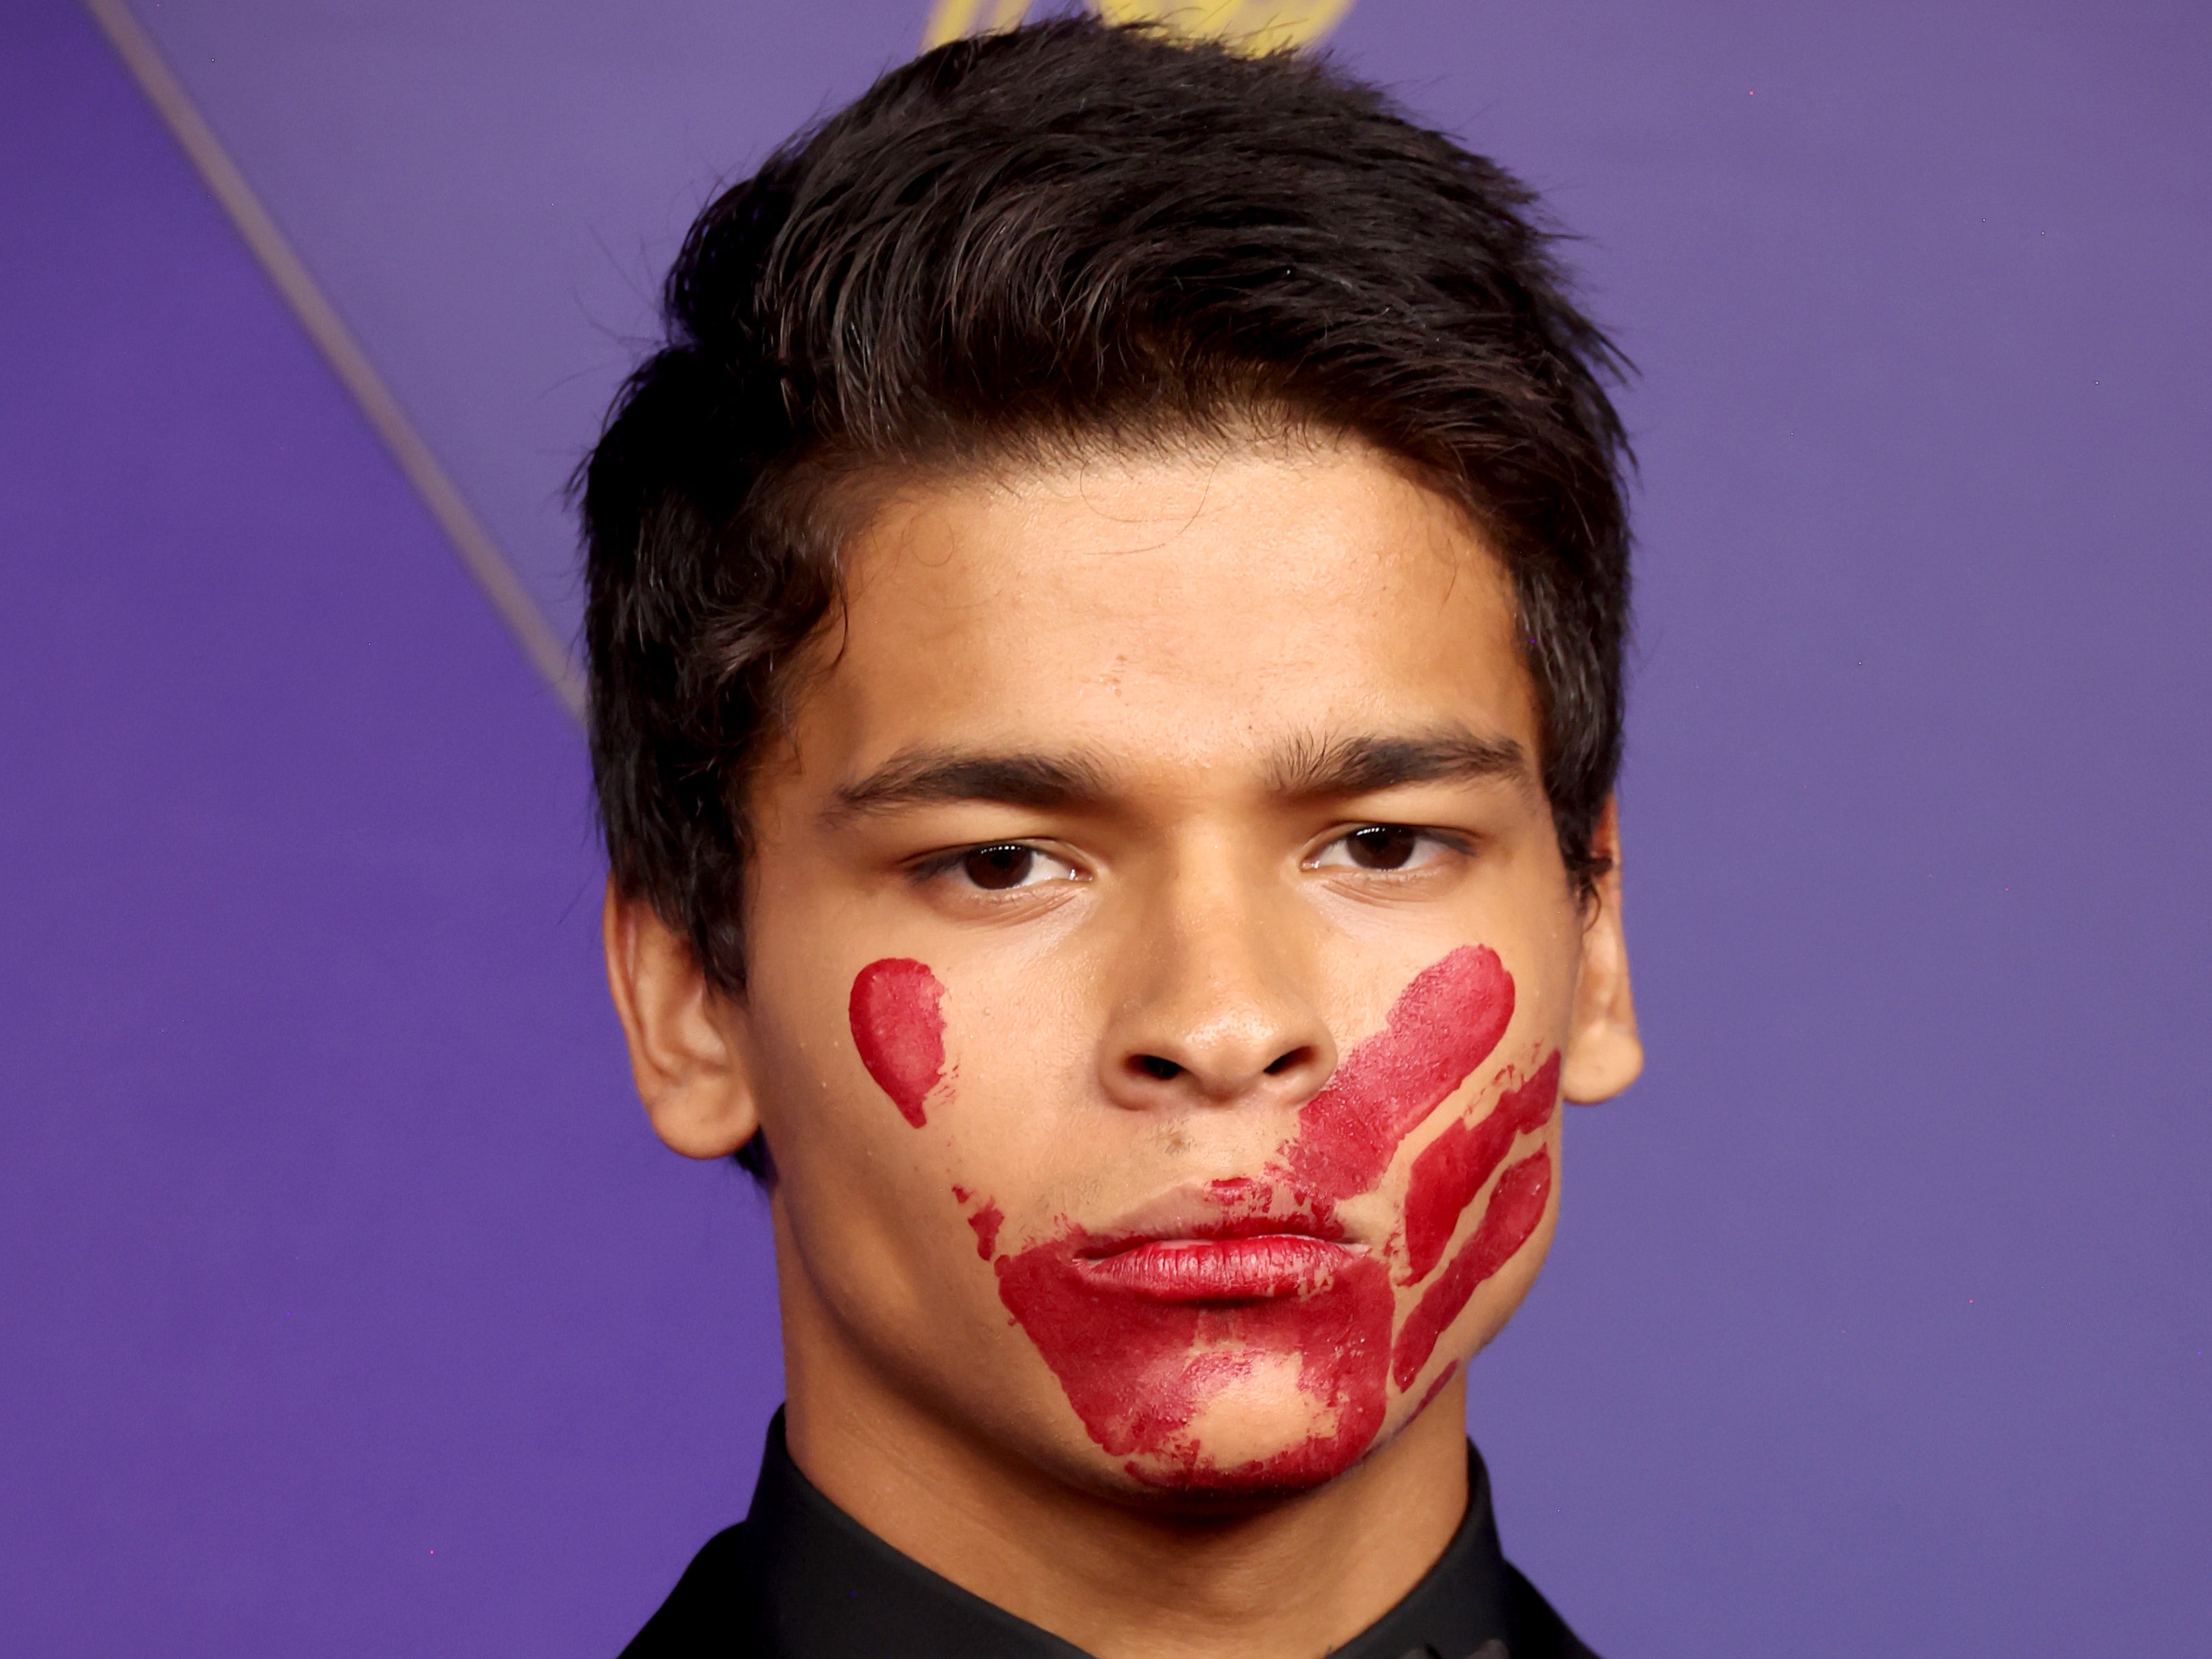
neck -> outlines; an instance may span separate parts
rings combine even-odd
[[[788,1446],[799,1468],[833,1503],[893,1547],[972,1593],[1101,1658],[1310,1659],[1355,1637],[1403,1599],[1443,1552],[1463,1516],[1468,1499],[1463,1382],[1456,1377],[1402,1432],[1330,1484],[1310,1492],[1227,1511],[1158,1502],[1139,1504],[1061,1468],[924,1402],[853,1352],[819,1303],[785,1296]]]

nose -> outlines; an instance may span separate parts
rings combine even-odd
[[[1310,982],[1291,927],[1267,915],[1263,899],[1193,875],[1169,884],[1134,928],[1122,951],[1121,986],[1101,1054],[1103,1085],[1116,1104],[1139,1109],[1206,1105],[1297,1106],[1319,1091],[1335,1069],[1337,1055],[1328,1029],[1304,988]]]

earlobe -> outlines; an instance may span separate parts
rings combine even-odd
[[[1644,1055],[1633,1003],[1621,908],[1621,860],[1615,805],[1608,799],[1593,838],[1593,850],[1609,860],[1585,917],[1571,1026],[1563,1055],[1562,1095],[1571,1103],[1589,1104],[1607,1101],[1627,1088],[1642,1072]]]
[[[675,1152],[705,1160],[730,1155],[750,1139],[758,1127],[757,1100],[744,1042],[744,1010],[711,985],[689,945],[641,899],[623,894],[611,878],[603,910],[603,939],[611,996],[626,1038],[636,1087],[656,1132]]]

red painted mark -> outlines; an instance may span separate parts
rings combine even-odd
[[[1443,1390],[1458,1372],[1460,1362],[1455,1358],[1448,1363],[1425,1391],[1413,1415],[1417,1416],[1426,1409]]]
[[[1395,1340],[1391,1368],[1392,1379],[1401,1390],[1408,1389],[1431,1356],[1439,1338],[1467,1305],[1476,1288],[1504,1265],[1527,1241],[1543,1218],[1551,1187],[1552,1175],[1548,1150],[1540,1148],[1530,1157],[1508,1168],[1498,1181],[1477,1230],[1425,1292]]]
[[[1378,1182],[1403,1138],[1457,1087],[1494,1049],[1509,1024],[1514,1004],[1513,983],[1495,952],[1485,946],[1462,946],[1421,972],[1394,1003],[1384,1030],[1358,1046],[1339,1066],[1329,1083],[1301,1109],[1296,1135],[1283,1154],[1282,1171],[1305,1191],[1326,1200],[1370,1191]]]
[[[855,976],[849,1000],[849,1019],[856,1047],[870,1074],[914,1127],[924,1126],[924,1103],[943,1073],[945,1023],[939,1010],[945,989],[927,966],[912,959],[890,958],[871,963]]]
[[[1291,1293],[1216,1302],[1163,1299],[1084,1270],[1083,1261],[1103,1247],[1091,1235],[1071,1225],[1064,1233],[996,1262],[1002,1301],[1039,1348],[1091,1437],[1143,1482],[1181,1490],[1249,1493],[1308,1490],[1356,1462],[1382,1425],[1393,1300],[1382,1261],[1357,1255],[1321,1282]],[[1287,1360],[1297,1365],[1297,1388],[1311,1401],[1313,1429],[1304,1441],[1269,1457],[1224,1468],[1206,1455],[1192,1427],[1206,1407],[1267,1364]]]
[[[994,1262],[1003,1303],[1035,1343],[1091,1437],[1140,1481],[1182,1490],[1250,1494],[1310,1489],[1352,1467],[1371,1443],[1385,1417],[1395,1303],[1383,1255],[1301,1244],[1279,1273],[1233,1249],[1188,1273],[1171,1244],[1149,1259],[1103,1267],[1118,1246],[1070,1223],[1057,1235]],[[1418,975],[1395,1003],[1383,1030],[1358,1046],[1299,1115],[1297,1129],[1270,1173],[1295,1187],[1301,1215],[1323,1237],[1335,1200],[1374,1189],[1405,1136],[1466,1080],[1501,1041],[1513,1010],[1514,985],[1493,951],[1473,945],[1456,950]],[[1297,1388],[1310,1403],[1309,1433],[1297,1443],[1265,1458],[1225,1466],[1201,1444],[1197,1426],[1208,1407],[1268,1367],[1295,1364]],[[1270,1181],[1240,1177],[1212,1185],[1224,1222],[1249,1223],[1273,1212],[1280,1190]],[[1507,1212],[1498,1196],[1526,1183],[1509,1170],[1491,1204],[1504,1226]],[[1476,1262],[1453,1314],[1490,1269]],[[1416,1372],[1451,1317],[1447,1314],[1425,1340]],[[1213,1295],[1210,1273],[1238,1286],[1237,1295]],[[1434,1290],[1414,1312],[1416,1324],[1437,1304]]]
[[[969,1223],[976,1234],[978,1255],[986,1261],[991,1260],[1004,1218],[1000,1209],[994,1203],[987,1200],[980,1208],[968,1217]]]
[[[1413,1284],[1425,1277],[1442,1258],[1462,1214],[1510,1151],[1517,1134],[1540,1131],[1551,1119],[1557,1100],[1560,1061],[1555,1051],[1527,1084],[1503,1095],[1489,1115],[1474,1123],[1456,1120],[1416,1158],[1412,1169],[1407,1206],[1406,1242],[1407,1259],[1401,1282]]]

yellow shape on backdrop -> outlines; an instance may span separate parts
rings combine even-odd
[[[1100,15],[1113,22],[1153,21],[1182,33],[1223,38],[1249,52],[1261,52],[1307,45],[1323,37],[1349,10],[1353,0],[1093,0]],[[1027,15],[1032,0],[933,0],[923,39],[924,50],[976,33],[1014,27]]]

